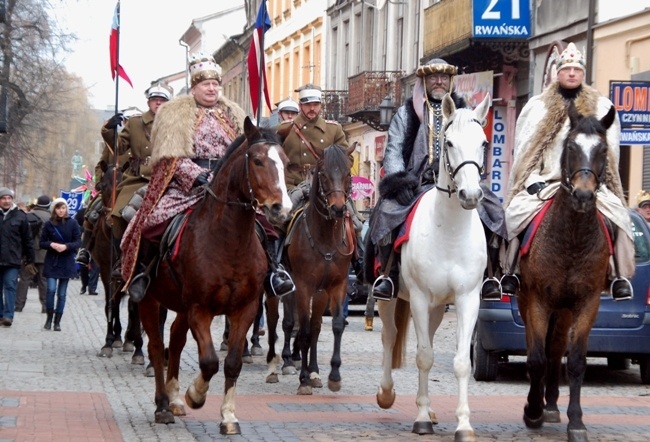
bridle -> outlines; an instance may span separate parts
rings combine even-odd
[[[328,197],[333,194],[338,193],[343,193],[344,198],[347,202],[347,200],[351,191],[351,174],[347,174],[350,179],[350,184],[347,189],[343,190],[331,190],[325,191],[322,180],[323,172],[319,169],[317,173],[318,189],[317,198],[316,202],[321,204],[315,204],[316,211],[324,218],[327,220],[335,219],[330,210],[327,209],[328,205]]]
[[[442,151],[444,159],[444,167],[454,187],[448,185],[446,189],[441,187],[437,183],[435,187],[440,191],[447,193],[450,199],[453,193],[457,192],[457,185],[455,181],[455,177],[463,166],[474,165],[478,170],[480,175],[484,173],[484,167],[473,160],[466,160],[462,162],[454,168],[450,163],[448,150],[449,142],[445,141]],[[450,125],[453,123],[453,118],[445,124],[444,130],[445,134]],[[483,124],[477,119],[472,119],[471,122],[478,124],[483,128]],[[438,181],[436,178],[436,184]]]
[[[571,173],[569,166],[569,155],[565,153],[564,158],[564,163],[562,167],[562,179],[560,183],[561,187],[571,194],[575,191],[575,186],[573,185],[573,181],[576,176],[581,173],[585,173],[593,175],[596,182],[596,186],[593,193],[596,193],[600,188],[604,178],[603,176],[606,168],[603,168],[603,172],[599,175],[595,173],[593,169],[589,167],[581,167]],[[567,144],[572,141],[567,140]],[[566,145],[564,149],[568,148]]]

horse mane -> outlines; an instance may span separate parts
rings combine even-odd
[[[323,163],[322,168],[329,170],[336,170],[338,167],[342,170],[348,170],[350,165],[348,156],[345,151],[343,147],[337,144],[333,144],[325,148],[323,156]]]
[[[594,116],[584,116],[577,113],[576,110],[576,119],[571,119],[572,123],[572,127],[567,137],[568,140],[572,134],[579,133],[587,135],[598,135],[606,137],[606,130],[602,123]]]

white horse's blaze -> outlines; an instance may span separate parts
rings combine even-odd
[[[444,314],[444,304],[455,302],[458,320],[457,337],[457,351],[454,361],[455,376],[458,380],[457,435],[472,437],[474,433],[469,420],[468,387],[470,372],[470,347],[471,337],[478,315],[480,299],[479,291],[487,259],[486,241],[483,227],[476,210],[468,210],[464,206],[475,205],[482,196],[479,168],[483,166],[483,150],[486,139],[482,127],[489,105],[489,95],[475,111],[464,109],[457,110],[448,96],[443,101],[443,114],[450,123],[446,132],[450,166],[453,171],[448,174],[446,160],[441,158],[438,187],[456,189],[457,198],[435,188],[423,195],[412,221],[409,241],[402,246],[400,288],[400,298],[409,301],[417,339],[416,361],[419,372],[419,384],[416,401],[418,409],[414,430],[421,430],[431,424],[428,376],[433,363],[433,351],[431,343]],[[384,347],[383,370],[378,401],[389,402],[381,393],[393,391],[392,366],[394,344],[398,338],[395,317],[399,312],[394,301],[379,304],[383,325],[382,342]],[[465,161],[471,161],[458,170],[452,181],[451,173]]]
[[[280,146],[274,146],[274,148],[269,149],[268,157],[275,163],[278,174],[278,185],[283,195],[282,203],[283,209],[289,212],[292,208],[292,203],[288,194],[285,179],[284,165],[281,159],[279,152]]]

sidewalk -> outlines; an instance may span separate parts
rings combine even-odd
[[[97,353],[104,341],[105,326],[103,289],[99,296],[79,295],[80,282],[75,280],[69,283],[67,306],[61,324],[62,332],[43,331],[45,315],[41,314],[36,289],[30,289],[25,310],[16,314],[12,328],[0,328],[0,441],[206,441],[210,440],[265,441],[424,440],[453,440],[457,388],[452,368],[455,330],[455,313],[447,314],[435,339],[436,358],[429,385],[433,409],[440,423],[434,427],[435,434],[429,438],[410,433],[416,413],[417,370],[414,363],[414,342],[409,345],[408,367],[394,373],[398,397],[395,406],[389,410],[380,410],[376,405],[375,394],[381,375],[381,321],[375,317],[375,332],[364,332],[364,316],[351,316],[343,339],[342,390],[335,394],[325,388],[316,390],[312,396],[296,396],[297,376],[282,376],[278,384],[265,384],[266,369],[265,356],[255,357],[254,363],[243,367],[237,389],[237,413],[242,429],[242,436],[224,437],[219,434],[221,396],[223,387],[222,370],[212,380],[210,393],[203,410],[187,410],[188,414],[171,425],[154,424],[154,381],[144,376],[144,366],[130,364],[131,355],[116,349],[112,358],[98,358]],[[513,370],[515,378],[507,382],[480,383],[470,380],[470,402],[473,424],[478,440],[549,441],[566,439],[566,409],[568,389],[563,387],[561,400],[562,424],[548,425],[536,431],[526,429],[521,418],[527,390],[525,375]],[[650,388],[640,384],[634,370],[618,375],[618,385],[597,382],[584,387],[582,403],[591,441],[647,441],[650,434]],[[180,385],[183,392],[198,372],[196,345],[191,335],[181,359]],[[326,383],[332,346],[330,319],[326,316],[319,344],[321,375]],[[218,347],[223,329],[222,318],[215,318],[212,337]],[[122,318],[126,318],[126,306],[124,302]],[[221,362],[226,353],[218,352]],[[175,315],[169,314],[168,325]]]

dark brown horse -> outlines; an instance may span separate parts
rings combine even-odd
[[[120,254],[119,246],[113,240],[112,228],[109,222],[113,198],[113,190],[120,181],[122,176],[121,170],[102,161],[100,164],[103,174],[101,181],[96,186],[101,198],[103,207],[100,217],[96,222],[93,229],[89,250],[93,259],[99,268],[100,278],[104,287],[105,299],[105,313],[107,321],[107,329],[105,343],[98,353],[99,357],[112,357],[113,349],[121,347],[124,352],[133,351],[132,364],[144,365],[143,342],[137,305],[128,300],[128,323],[124,341],[122,341],[122,325],[120,319],[120,305],[123,295],[120,289],[121,280],[112,278],[112,267],[119,258]]]
[[[283,329],[285,333],[283,356],[286,365],[291,354],[289,347],[289,338],[293,324],[293,302],[297,305],[299,328],[296,343],[301,353],[300,385],[297,394],[312,395],[312,387],[322,388],[317,357],[317,344],[321,329],[323,314],[328,305],[332,315],[332,328],[334,336],[334,349],[331,361],[331,369],[328,379],[328,388],[332,391],[340,391],[341,379],[339,370],[341,363],[340,348],[344,327],[343,306],[346,294],[348,270],[354,253],[356,236],[346,204],[351,189],[350,156],[355,147],[345,149],[335,144],[325,148],[322,158],[318,160],[313,177],[308,203],[294,222],[294,226],[289,233],[289,240],[284,257],[284,261],[291,274],[296,286],[295,295],[284,296],[284,314]],[[269,352],[267,360],[272,375],[275,363],[275,330],[278,320],[277,300],[268,300],[267,304],[269,336]]]
[[[562,358],[566,353],[570,396],[568,408],[568,438],[572,441],[587,441],[587,432],[581,416],[580,393],[586,367],[586,357],[589,334],[598,312],[601,293],[607,289],[607,276],[610,251],[606,230],[596,206],[599,186],[605,178],[608,161],[608,148],[606,131],[614,121],[614,106],[600,121],[593,117],[581,117],[571,104],[569,111],[571,126],[561,155],[562,181],[539,227],[528,254],[521,258],[521,289],[517,299],[525,326],[527,346],[527,366],[530,382],[528,402],[524,410],[524,423],[531,428],[538,428],[545,422],[560,422],[558,400]]]
[[[242,367],[242,354],[247,332],[257,314],[259,297],[263,290],[263,281],[267,271],[266,256],[254,229],[256,208],[263,209],[270,222],[280,225],[288,218],[291,206],[284,182],[284,169],[287,159],[274,132],[258,130],[247,117],[244,124],[244,134],[233,142],[215,171],[215,177],[207,189],[206,196],[191,213],[182,236],[178,254],[169,266],[161,266],[139,306],[143,325],[149,337],[148,351],[155,370],[155,422],[160,423],[173,423],[175,415],[184,415],[185,409],[179,394],[178,376],[180,359],[189,328],[198,345],[200,373],[187,390],[184,401],[192,408],[200,408],[205,402],[210,380],[219,370],[219,360],[212,341],[210,326],[215,315],[227,315],[230,322],[227,355],[224,362],[225,380],[220,429],[222,434],[240,434],[240,427],[235,414],[235,385]],[[169,362],[166,383],[164,378],[163,347],[158,331],[158,312],[161,305],[178,313],[170,331]]]

